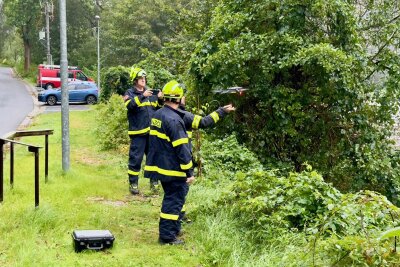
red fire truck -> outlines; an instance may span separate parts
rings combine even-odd
[[[41,64],[38,66],[37,87],[41,87],[45,89],[49,89],[61,87],[60,69],[60,65],[47,65]],[[84,81],[94,82],[94,80],[86,76],[78,67],[72,66],[68,66],[68,81],[75,81],[79,80]]]

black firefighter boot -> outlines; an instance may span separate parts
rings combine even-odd
[[[159,185],[158,180],[150,178],[150,187],[151,191],[155,193],[159,193]]]
[[[168,240],[164,240],[160,238],[159,239],[158,241],[160,245],[184,245],[185,242],[184,241],[180,239]]]
[[[136,182],[132,182],[134,183],[130,183],[129,188],[129,190],[132,195],[136,195],[139,194],[138,183]]]
[[[186,224],[191,224],[192,222],[192,220],[191,219],[187,217],[186,212],[182,212],[182,213],[181,217],[180,222]]]

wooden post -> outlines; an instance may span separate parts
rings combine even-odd
[[[3,184],[4,172],[3,151],[3,147],[5,143],[5,141],[4,140],[0,140],[0,203],[3,202]]]
[[[14,143],[11,142],[10,145],[10,184],[11,188],[13,188],[14,182]]]
[[[45,138],[45,183],[49,182],[48,181],[48,154],[49,150],[48,145],[48,136],[46,133]]]
[[[35,171],[35,207],[38,207],[39,205],[39,147],[37,147],[29,146],[28,149],[29,152],[33,152],[34,153]]]

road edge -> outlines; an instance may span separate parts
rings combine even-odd
[[[25,87],[25,88],[31,96],[33,101],[33,109],[25,118],[19,125],[16,130],[23,130],[30,126],[32,123],[34,118],[40,114],[43,113],[44,109],[39,103],[37,96],[37,90],[30,84],[17,75],[14,69],[15,68],[10,68],[13,76],[17,78],[21,81],[22,81]],[[3,135],[3,138],[6,138],[11,135],[15,131]]]

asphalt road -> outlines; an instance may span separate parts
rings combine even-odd
[[[21,126],[21,124],[29,123],[29,117],[32,117],[42,112],[46,113],[57,112],[61,112],[61,105],[60,103],[54,106],[48,106],[47,104],[37,101],[37,91],[43,89],[37,88],[33,88],[16,77],[15,78],[11,68],[4,67],[0,67],[0,137],[5,137],[6,134],[16,130]],[[74,103],[69,105],[69,111],[83,111],[91,109],[87,104],[76,104]]]
[[[0,137],[12,131],[15,131],[28,115],[34,109],[34,105],[32,97],[29,91],[29,87],[23,82],[19,79],[14,76],[11,68],[4,67],[0,67]]]
[[[42,109],[44,109],[43,113],[61,112],[61,104],[59,103],[53,106],[50,106],[45,103],[41,102],[39,102],[39,107]],[[69,106],[69,111],[85,111],[90,109],[89,105],[81,103],[70,103]]]

